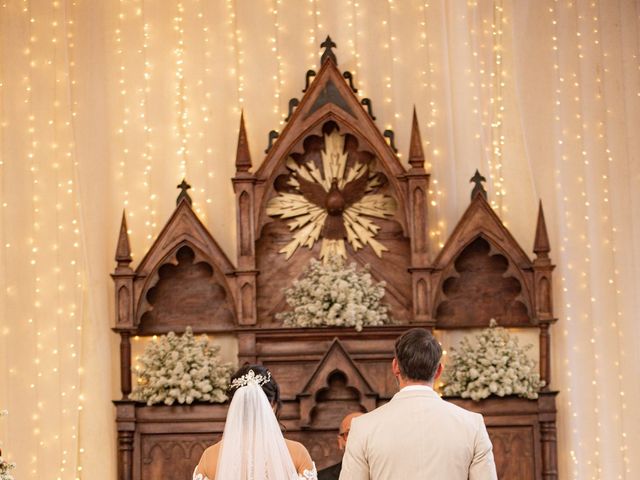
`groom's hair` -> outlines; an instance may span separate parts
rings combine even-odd
[[[261,384],[261,387],[271,405],[275,406],[276,417],[278,415],[282,404],[279,385],[278,384],[273,376],[267,368],[261,365],[254,365],[246,364],[240,368],[231,376],[229,385],[235,379],[237,379],[247,374],[251,369],[257,375],[261,375],[264,377],[270,376],[269,381]],[[229,387],[227,393],[230,402],[238,388]]]
[[[439,343],[428,330],[421,328],[413,328],[404,333],[395,343],[395,354],[401,374],[406,380],[423,381],[429,382],[433,380],[439,365],[442,354],[442,349]]]

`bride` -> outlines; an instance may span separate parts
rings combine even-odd
[[[214,445],[206,449],[194,471],[192,480],[317,480],[316,468],[303,444],[283,438],[276,416],[281,405],[279,386],[265,367],[258,365],[250,365],[241,368],[232,376],[229,389],[230,403],[222,440]]]

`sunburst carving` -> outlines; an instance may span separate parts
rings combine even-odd
[[[287,260],[301,246],[312,248],[318,240],[322,238],[321,258],[337,255],[346,258],[345,240],[357,251],[368,245],[379,258],[387,248],[375,238],[381,228],[372,219],[392,217],[397,209],[394,198],[379,192],[388,180],[383,174],[371,171],[369,164],[358,160],[349,160],[349,155],[345,150],[345,136],[334,129],[331,133],[324,135],[324,148],[321,152],[321,159],[318,166],[313,160],[299,161],[291,157],[287,159],[286,165],[290,173],[283,181],[278,195],[270,200],[266,210],[268,215],[289,220],[288,226],[294,237],[280,252],[286,255]]]

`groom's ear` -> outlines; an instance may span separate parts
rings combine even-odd
[[[401,375],[401,373],[398,362],[397,357],[396,359],[395,355],[392,361],[392,371],[393,375],[397,378]]]
[[[441,375],[443,371],[443,366],[441,362],[440,364],[439,364],[434,377],[434,381],[438,379]]]

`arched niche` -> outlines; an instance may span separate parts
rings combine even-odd
[[[526,286],[516,266],[512,264],[506,253],[501,251],[485,236],[479,235],[467,244],[444,271],[438,288],[434,314],[438,328],[478,327],[486,327],[491,319],[495,319],[501,326],[532,326],[531,307],[527,301]]]
[[[315,394],[315,404],[311,411],[311,425],[334,428],[338,428],[340,422],[347,414],[355,412],[365,412],[361,402],[361,394],[355,386],[350,385],[347,375],[341,369],[336,369],[330,373],[326,379],[326,385],[318,390]]]
[[[236,322],[233,301],[224,277],[211,263],[206,261],[196,248],[188,244],[182,244],[156,269],[141,294],[141,307],[139,311],[139,334],[145,334],[176,330],[181,331],[189,326],[198,331],[205,331],[211,328],[233,328]]]

